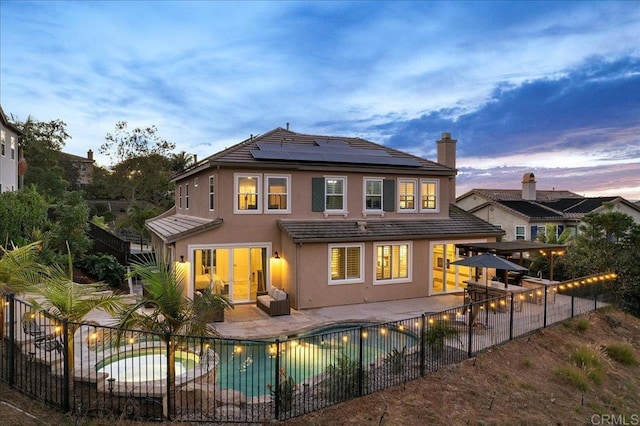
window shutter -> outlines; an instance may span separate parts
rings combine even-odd
[[[318,178],[314,177],[312,180],[312,212],[324,212],[325,196],[325,178]]]
[[[395,211],[395,181],[390,179],[383,179],[383,210],[386,212],[391,212]]]

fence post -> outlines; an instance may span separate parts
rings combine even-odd
[[[544,313],[543,324],[543,328],[546,328],[547,326],[547,305],[548,287],[546,286],[544,286],[544,307],[543,311]]]
[[[8,334],[9,332],[8,355],[8,385],[11,387],[15,385],[15,357],[14,353],[15,337],[15,326],[16,322],[15,313],[15,295],[11,293],[7,295],[9,307],[9,327]],[[4,327],[4,324],[1,325]]]
[[[513,340],[513,336],[514,318],[514,300],[515,294],[511,292],[510,297],[510,321],[509,336],[509,340]]]
[[[425,375],[425,364],[426,356],[425,352],[426,350],[425,346],[426,342],[425,343],[426,320],[426,316],[424,312],[421,316],[421,322],[420,345],[420,375],[423,376]]]
[[[470,298],[469,301],[469,305],[467,309],[468,327],[468,358],[472,357],[472,352],[473,354],[472,347],[473,324],[474,319],[473,316],[473,304]]]
[[[67,318],[62,318],[62,325],[63,347],[63,399],[62,405],[65,412],[70,412],[70,393],[72,389],[70,385],[70,381],[71,379],[69,370],[72,360],[69,359],[70,352],[69,349],[69,327]]]
[[[166,332],[165,335],[166,346],[165,351],[166,349],[167,377],[166,375],[167,390],[166,419],[170,421],[172,417],[173,405],[174,402],[172,393],[175,391],[175,367],[170,364],[170,354],[172,343],[172,335],[170,332]]]
[[[575,314],[574,315],[574,311],[575,295],[573,289],[572,290],[570,294],[571,298],[571,318],[573,318]]]
[[[358,384],[358,397],[363,395],[364,374],[363,363],[363,333],[364,327],[361,326],[359,330],[359,361]]]
[[[275,342],[276,346],[275,357],[275,373],[274,384],[275,392],[274,390],[275,402],[275,406],[274,411],[276,420],[279,420],[280,402],[281,395],[280,394],[280,339],[276,338]]]

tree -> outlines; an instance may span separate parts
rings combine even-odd
[[[68,251],[66,265],[52,265],[47,268],[43,278],[29,287],[29,293],[35,295],[28,300],[36,311],[44,311],[59,318],[67,319],[67,337],[68,345],[67,349],[68,371],[69,377],[73,378],[74,366],[74,334],[82,325],[83,320],[93,309],[100,309],[111,315],[116,316],[125,309],[125,305],[121,297],[108,292],[103,291],[107,289],[103,283],[81,284],[73,282],[73,258]]]
[[[183,284],[185,277],[184,269],[175,264],[171,264],[159,254],[154,256],[148,256],[141,261],[132,264],[132,270],[130,275],[140,277],[143,281],[143,297],[121,314],[118,321],[118,327],[121,335],[125,330],[138,329],[155,333],[162,337],[165,347],[171,348],[167,355],[168,380],[168,392],[173,394],[175,382],[175,352],[181,336],[197,336],[212,337],[219,336],[214,326],[208,323],[208,319],[212,311],[220,309],[227,309],[232,307],[224,297],[208,292],[204,292],[199,296],[193,299],[186,296]],[[150,313],[140,310],[143,306],[151,309]]]
[[[24,178],[24,186],[35,185],[40,193],[48,197],[56,198],[68,189],[69,184],[65,177],[65,173],[60,164],[60,153],[70,135],[66,132],[66,123],[58,119],[47,122],[41,122],[29,116],[24,123],[12,117],[13,124],[22,132],[21,145],[24,155],[29,165]]]
[[[171,195],[172,185],[170,181],[171,172],[168,158],[156,153],[145,156],[135,157],[122,161],[113,167],[113,175],[117,177],[117,181],[114,185],[119,193],[125,198],[133,200],[144,201],[163,206],[168,202],[172,202],[173,198]]]
[[[579,232],[571,244],[566,255],[559,259],[569,276],[576,277],[609,271],[613,271],[618,275],[613,288],[621,308],[640,317],[640,259],[637,252],[640,247],[640,225],[636,224],[631,216],[610,209],[603,213],[592,213],[585,216],[579,228]]]
[[[80,192],[67,192],[62,195],[59,203],[54,207],[52,212],[53,220],[50,231],[50,244],[53,249],[59,253],[65,253],[68,246],[71,254],[75,258],[81,258],[91,246],[91,241],[87,235],[89,227],[88,222],[90,209]]]
[[[100,148],[100,153],[109,157],[111,161],[112,165],[134,158],[145,157],[155,154],[166,157],[169,152],[175,148],[175,144],[160,137],[157,133],[157,129],[155,125],[143,128],[137,127],[130,130],[127,121],[120,121],[115,124],[115,133],[109,133],[105,136],[106,141]]]
[[[146,227],[146,220],[155,216],[156,214],[155,210],[151,208],[145,208],[137,203],[131,204],[127,210],[127,218],[119,224],[120,228],[126,227],[129,228],[139,236],[140,246],[142,249],[144,237],[149,238],[149,231]]]
[[[186,151],[182,151],[176,154],[172,154],[170,158],[171,170],[177,173],[183,172],[184,171],[195,164],[194,160],[195,160],[194,156],[185,152]]]
[[[33,185],[27,188],[19,191],[5,192],[0,194],[0,244],[9,245],[9,243],[13,243],[21,245],[28,240],[28,236],[34,229],[41,228],[45,224],[47,217],[48,204],[44,198],[37,192]]]
[[[552,224],[546,224],[545,229],[547,229],[545,233],[538,234],[537,239],[539,242],[556,245],[562,245],[570,243],[573,237],[571,228],[565,228],[562,233],[558,236],[558,225]],[[537,272],[542,271],[544,275],[551,277],[550,265],[549,258],[538,252],[534,252],[531,256],[531,263],[529,267],[531,273],[535,275]],[[563,276],[564,272],[562,269],[562,262],[559,262],[554,268],[554,277]]]

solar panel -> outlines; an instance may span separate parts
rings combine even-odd
[[[250,150],[251,155],[256,159],[297,161],[366,164],[389,165],[417,167],[421,165],[416,159],[408,157],[393,157],[387,151],[380,149],[373,149],[351,148],[346,142],[338,140],[315,140],[316,145],[299,145],[288,143],[256,142],[259,149]]]

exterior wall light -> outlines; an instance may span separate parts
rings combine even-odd
[[[279,253],[276,251],[274,257],[276,259],[280,259]]]

